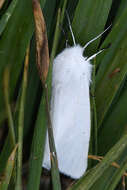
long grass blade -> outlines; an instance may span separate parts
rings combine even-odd
[[[45,101],[44,95],[43,94],[42,98],[39,111],[35,129],[32,145],[31,155],[30,162],[30,168],[28,184],[27,188],[31,190],[38,190],[40,182],[41,169],[42,163],[43,154],[44,150],[44,146],[46,131],[47,119],[47,115],[45,109],[46,102]],[[60,26],[59,28],[60,23],[62,24],[64,16],[64,13],[67,1],[64,1],[64,3],[62,11],[62,15],[61,17],[60,10],[58,12],[57,22],[55,32],[52,51],[50,58],[50,64],[47,81],[48,93],[49,99],[51,95],[51,86],[52,70],[52,66],[53,60],[55,56],[60,34]],[[32,183],[33,181],[34,179],[34,184]],[[35,174],[35,170],[37,171]]]
[[[96,183],[96,181],[101,179],[101,177],[102,179],[105,171],[106,173],[106,171],[109,167],[110,166],[111,168],[111,163],[117,159],[119,160],[119,159],[123,152],[127,150],[127,143],[126,138],[127,140],[127,134],[124,134],[124,135],[118,142],[107,154],[104,158],[101,163],[100,163],[92,169],[86,173],[87,174],[83,177],[75,184],[71,187],[70,186],[69,190],[87,190],[85,189],[90,190],[92,190],[92,187],[94,187],[94,183]]]
[[[15,190],[21,190],[22,188],[22,159],[23,139],[23,135],[24,119],[24,112],[25,100],[27,84],[27,75],[28,71],[29,55],[29,47],[26,52],[26,56],[25,60],[24,71],[22,87],[22,89],[20,103],[19,111],[18,126],[18,150],[17,167],[17,174],[16,185]]]
[[[124,81],[127,73],[126,57],[127,57],[126,51],[127,47],[127,42],[126,37],[127,29],[126,25],[127,9],[126,9],[121,16],[117,22],[114,26],[111,32],[106,39],[103,45],[108,45],[106,44],[112,43],[111,47],[107,52],[102,59],[101,65],[99,68],[96,79],[96,98],[97,108],[98,120],[98,124],[100,127],[102,123],[117,93],[120,87]]]
[[[10,144],[11,142],[14,147],[15,145],[16,140],[15,137],[14,124],[12,114],[10,105],[9,100],[9,80],[10,76],[9,78],[10,72],[9,67],[8,65],[5,69],[4,74],[4,83],[3,81],[4,85],[3,83],[4,89],[4,94],[5,102],[6,110],[8,118],[9,133],[11,141]]]
[[[95,81],[96,65],[96,59],[94,59],[93,69],[92,74],[92,80],[90,92],[91,100],[91,105],[92,103],[91,108],[91,122],[92,134],[91,132],[92,136],[91,134],[92,144],[91,143],[92,150],[92,154],[97,155],[97,148],[98,144],[97,135],[98,132],[97,121],[96,104],[95,89]]]

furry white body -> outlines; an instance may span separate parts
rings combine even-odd
[[[92,67],[89,62],[84,59],[83,54],[84,49],[81,46],[77,45],[76,46],[68,48],[64,50],[55,58],[53,66],[52,81],[52,86],[51,109],[51,117],[53,129],[55,143],[58,161],[58,165],[60,172],[61,172],[71,177],[76,179],[81,177],[84,173],[87,168],[88,152],[89,147],[90,131],[90,109],[89,90],[89,86],[91,78],[91,71]],[[45,150],[44,154],[43,167],[50,169],[50,155],[48,139],[48,134],[47,136]]]

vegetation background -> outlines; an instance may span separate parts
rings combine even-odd
[[[92,84],[90,89],[91,93],[91,135],[89,155],[89,166],[87,171],[83,177],[77,181],[75,181],[71,184],[67,182],[67,177],[61,177],[62,185],[61,184],[57,167],[54,161],[52,165],[52,170],[51,175],[52,181],[49,185],[49,178],[41,166],[42,162],[46,130],[47,116],[45,109],[45,104],[44,91],[41,84],[36,66],[35,33],[35,28],[32,7],[32,0],[1,0],[0,3],[0,94],[0,190],[19,190],[23,189],[32,190],[38,190],[41,182],[41,189],[51,189],[58,190],[62,189],[75,190],[123,190],[127,189],[126,185],[127,153],[127,83],[126,79],[127,69],[127,1],[123,0],[58,0],[40,0],[40,4],[43,11],[46,22],[50,57],[50,71],[47,80],[49,95],[51,91],[51,70],[53,59],[65,46],[67,38],[71,46],[72,42],[69,32],[68,22],[66,16],[66,9],[68,13],[72,24],[73,31],[78,44],[83,45],[100,33],[111,24],[112,25],[109,31],[99,39],[91,44],[87,49],[85,53],[86,57],[92,55],[100,49],[108,47],[102,54],[98,55],[96,59],[92,62],[93,66]],[[30,52],[28,56],[27,48],[30,44]]]

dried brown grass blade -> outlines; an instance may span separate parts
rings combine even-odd
[[[96,160],[100,162],[102,161],[104,157],[100,156],[92,155],[88,155],[88,159],[91,159]],[[120,165],[115,162],[112,162],[111,166],[112,166],[118,169],[119,167],[120,169]],[[127,177],[127,173],[125,172],[123,175]]]
[[[0,0],[0,9],[1,9],[5,1],[6,0]]]
[[[36,44],[36,57],[38,70],[40,78],[43,84],[45,83],[47,77],[49,65],[49,60],[48,43],[47,36],[46,27],[42,11],[38,0],[34,0],[32,1],[33,7],[34,18],[35,24],[35,28]]]

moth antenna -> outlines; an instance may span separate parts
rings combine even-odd
[[[102,49],[87,59],[87,61],[89,61],[96,57],[96,56],[108,48],[103,48],[105,49]]]
[[[86,44],[83,48],[84,51],[86,48],[87,47],[94,41],[96,40],[104,34],[112,25],[112,23],[110,26],[97,36],[93,39],[91,40],[87,43]]]
[[[66,10],[66,13],[68,21],[71,34],[73,41],[74,45],[76,45],[76,43],[74,35],[71,24],[69,16]]]

